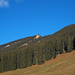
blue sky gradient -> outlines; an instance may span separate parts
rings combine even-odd
[[[75,24],[75,0],[0,0],[0,45],[3,44],[19,39],[30,36],[35,36],[33,35],[40,34],[42,36],[49,35],[54,33],[66,26],[71,24]]]

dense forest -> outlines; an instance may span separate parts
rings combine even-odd
[[[75,50],[75,25],[73,24],[74,25],[70,25],[53,34],[51,35],[46,36],[42,37],[41,37],[38,39],[34,40],[35,35],[34,37],[27,38],[25,38],[29,40],[27,40],[23,39],[23,41],[21,41],[21,43],[18,43],[16,46],[16,48],[14,44],[13,45],[12,47],[9,48],[5,48],[3,49],[4,45],[2,46],[0,46],[1,47],[0,60],[0,72],[9,71],[9,70],[13,70],[25,68],[29,66],[35,65],[38,64],[36,65],[43,64],[46,60],[50,60],[51,58],[55,59],[56,57],[56,55],[64,53],[71,52],[73,50]],[[26,43],[24,42],[28,42],[28,45],[26,46],[21,46],[19,45],[22,43]],[[12,49],[11,51],[7,49]],[[13,47],[14,45],[14,48],[13,49],[11,48]],[[28,41],[31,40],[31,42]],[[22,39],[19,39],[21,40],[22,40]],[[18,44],[19,46],[17,46]],[[2,51],[3,50],[3,53]]]

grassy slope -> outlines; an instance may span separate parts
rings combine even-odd
[[[67,53],[59,55],[58,54],[56,59],[52,59],[48,61],[44,62],[46,63],[42,65],[37,65],[33,66],[23,69],[19,69],[14,71],[10,71],[2,73],[0,73],[0,75],[75,75],[75,51],[70,52],[72,53]]]

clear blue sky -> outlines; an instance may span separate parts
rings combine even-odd
[[[35,36],[33,35],[40,34],[42,36],[48,35],[52,34],[66,26],[71,24],[75,24],[75,0],[0,0],[0,45],[3,44],[22,38],[30,36]]]

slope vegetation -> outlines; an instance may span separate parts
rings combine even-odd
[[[18,40],[15,42],[11,42],[10,44],[6,44],[6,46],[2,45],[4,46],[0,46],[1,47],[0,54],[1,52],[0,57],[0,73],[3,72],[13,70],[19,69],[26,68],[33,65],[40,65],[46,63],[44,62],[53,58],[54,60],[56,57],[56,55],[70,52],[73,50],[75,50],[75,25],[70,25],[66,27],[57,32],[52,35],[47,36],[43,37],[41,37],[38,33],[37,37],[35,36],[31,37]]]
[[[34,67],[34,65],[30,67],[28,67],[24,69],[18,69],[14,71],[15,70],[6,72],[3,73],[0,73],[0,75],[75,75],[75,51],[71,51],[73,52],[63,54],[57,55],[57,58],[56,59],[52,59],[48,61],[47,61],[42,65],[35,65]]]

